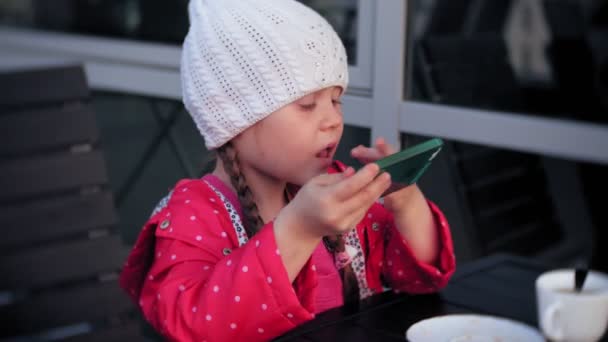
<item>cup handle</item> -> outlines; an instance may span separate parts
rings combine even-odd
[[[556,339],[559,340],[563,338],[563,331],[559,324],[557,324],[557,318],[562,309],[562,305],[560,301],[557,301],[549,306],[544,312],[542,316],[542,324],[545,329],[552,339]]]

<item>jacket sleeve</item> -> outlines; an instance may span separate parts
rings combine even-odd
[[[395,291],[402,291],[410,293],[424,293],[435,292],[446,286],[455,269],[455,259],[451,234],[447,221],[440,209],[432,202],[428,201],[434,220],[435,226],[438,232],[439,252],[436,264],[432,265],[417,260],[407,242],[397,228],[392,215],[386,211],[384,228],[385,246],[382,270],[382,276]]]
[[[267,224],[250,240],[240,247],[228,214],[215,204],[221,200],[212,193],[190,189],[186,186],[177,188],[167,208],[156,216],[160,218],[156,232],[155,259],[144,283],[139,303],[146,317],[156,329],[171,340],[184,341],[266,340],[277,336],[314,317],[311,292],[296,293],[290,282],[275,241],[272,223]],[[311,272],[305,272],[310,278]]]

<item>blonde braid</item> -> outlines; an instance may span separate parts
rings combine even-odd
[[[217,149],[217,154],[224,164],[224,168],[230,178],[231,182],[237,193],[245,218],[244,224],[248,237],[251,237],[260,230],[264,223],[260,215],[252,193],[246,182],[245,176],[241,171],[237,152],[233,145],[229,142]]]

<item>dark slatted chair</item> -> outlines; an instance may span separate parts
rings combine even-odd
[[[112,195],[108,187],[108,177],[103,153],[99,146],[99,134],[94,113],[89,104],[89,93],[84,74],[81,67],[65,67],[0,74],[0,224],[3,236],[0,242],[0,339],[52,340],[97,341],[117,340],[134,341],[142,340],[133,304],[118,286],[117,275],[128,251],[116,229],[117,218]]]
[[[556,210],[547,185],[549,176],[541,156],[451,141],[453,170],[460,182],[461,195],[470,215],[470,225],[474,227],[477,247],[482,255],[504,252],[530,256],[541,251],[553,248],[564,238],[563,228],[556,220]],[[506,46],[501,36],[494,33],[484,33],[465,36],[457,34],[429,35],[420,41],[418,60],[420,70],[425,70],[423,91],[428,99],[436,102],[472,108],[525,112],[524,94],[507,59]]]

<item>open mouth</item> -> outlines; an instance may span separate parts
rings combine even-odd
[[[334,152],[335,152],[336,144],[334,143],[330,143],[332,144],[329,144],[323,149],[316,154],[316,157],[319,158],[330,158],[332,157]]]

